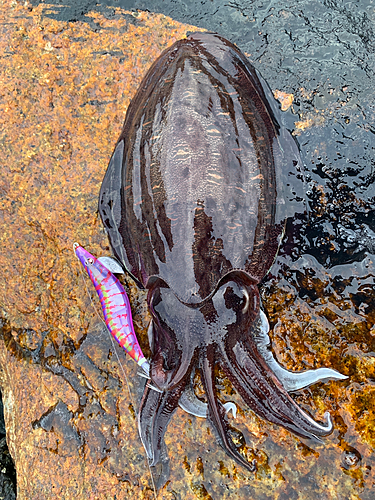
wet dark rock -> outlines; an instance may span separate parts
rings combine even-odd
[[[94,0],[59,0],[51,9],[44,4],[45,16],[81,22],[63,23],[41,16],[42,9],[18,2],[3,6],[2,67],[5,72],[2,98],[10,108],[2,116],[7,139],[1,143],[2,169],[0,184],[3,223],[9,235],[2,231],[3,255],[2,307],[11,325],[1,344],[1,382],[7,410],[14,401],[18,406],[6,419],[18,422],[8,427],[8,443],[19,468],[18,487],[26,499],[58,498],[152,498],[149,478],[134,419],[136,407],[132,406],[112,348],[102,334],[75,266],[70,244],[78,238],[96,255],[109,252],[108,243],[96,217],[98,190],[128,104],[147,68],[170,43],[171,22],[161,16],[154,25],[135,9],[130,16],[131,27],[114,8],[104,7],[95,21],[85,14],[97,9]],[[300,221],[301,231],[291,234],[288,252],[281,254],[261,294],[272,328],[272,348],[282,365],[293,371],[329,365],[350,376],[347,382],[310,388],[295,395],[299,404],[312,409],[312,416],[319,419],[328,407],[336,428],[324,444],[301,446],[287,434],[261,423],[244,407],[232,425],[247,428],[243,438],[267,457],[269,468],[262,477],[246,476],[225,457],[206,425],[177,412],[168,434],[168,446],[175,449],[170,462],[172,480],[163,498],[196,498],[193,488],[200,483],[203,499],[206,491],[214,498],[301,499],[321,498],[331,493],[341,498],[372,499],[375,480],[374,440],[375,318],[374,256],[369,238],[361,251],[358,243],[366,228],[375,233],[375,177],[374,12],[372,2],[302,1],[160,0],[111,1],[114,7],[153,9],[217,32],[239,45],[273,89],[293,94],[294,102],[283,114],[284,125],[295,131],[309,178],[307,187],[311,222]],[[66,405],[57,424],[72,426],[84,442],[82,457],[60,442],[64,434],[31,426],[61,401]],[[145,349],[147,345],[147,320],[133,292],[132,304],[137,312]],[[147,28],[140,35],[134,34],[131,43],[123,42],[138,22]],[[356,466],[356,455],[344,454],[343,439],[363,457]],[[98,32],[98,18],[104,26],[116,11],[116,25]],[[199,455],[205,465],[209,455],[216,458],[205,467],[203,478],[196,464]],[[222,401],[236,397],[230,387],[221,392]],[[129,378],[134,395],[137,377],[135,370]],[[161,25],[170,33],[152,39]],[[111,102],[123,95],[121,107]],[[59,131],[65,127],[71,134],[60,136]],[[80,349],[86,356],[74,356]]]
[[[0,498],[4,500],[12,500],[16,498],[16,474],[13,461],[10,455],[6,441],[6,437],[0,438]]]
[[[4,413],[3,404],[1,396],[1,392],[0,394],[0,437],[6,434],[4,417]]]
[[[4,500],[12,500],[16,498],[16,473],[13,461],[8,449],[5,435],[6,433],[4,417],[4,412],[2,399],[0,394],[0,498]]]
[[[339,235],[342,239],[345,247],[348,248],[353,249],[353,251],[360,252],[365,250],[371,253],[375,253],[375,232],[371,230],[369,226],[364,224],[359,228],[353,229],[342,226],[338,227],[339,231]]]

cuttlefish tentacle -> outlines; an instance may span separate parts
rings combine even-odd
[[[325,413],[326,425],[319,424],[300,408],[290,396],[261,356],[252,337],[234,339],[231,344],[230,339],[225,347],[221,349],[222,361],[222,366],[228,377],[248,406],[254,409],[259,416],[284,427],[297,435],[307,438],[319,439],[318,436],[328,435],[332,429],[332,425],[329,414]]]
[[[343,380],[349,378],[335,370],[328,368],[321,368],[299,372],[292,372],[285,369],[278,363],[269,347],[270,345],[270,339],[268,334],[269,330],[269,324],[266,315],[261,309],[259,316],[252,329],[255,343],[259,352],[269,367],[283,386],[287,392],[295,391],[309,386],[315,383],[328,380]]]
[[[238,451],[234,443],[228,436],[229,427],[225,417],[225,413],[222,406],[219,404],[216,393],[216,385],[214,372],[215,356],[215,349],[213,345],[208,345],[205,353],[200,356],[200,360],[201,376],[208,402],[208,418],[217,432],[221,444],[229,456],[241,464],[247,469],[252,472],[255,470],[255,465],[246,461],[242,455]]]
[[[269,324],[266,315],[261,309],[260,314],[258,319],[253,326],[254,339],[259,352],[268,366],[287,392],[297,391],[318,382],[329,380],[343,380],[348,378],[335,370],[328,368],[322,368],[300,372],[291,372],[282,367],[277,361],[269,348],[270,344],[270,339],[268,335],[269,329]],[[203,418],[207,418],[207,404],[198,399],[194,392],[193,385],[193,381],[190,381],[180,399],[179,406],[188,413]],[[227,413],[232,410],[234,418],[236,415],[236,404],[229,402],[223,405]],[[329,426],[329,414],[327,413],[325,416]],[[307,418],[311,418],[306,414]]]
[[[186,385],[184,391],[181,395],[179,402],[179,407],[189,414],[202,418],[207,418],[208,406],[196,396],[193,386],[193,381],[194,373],[192,371],[190,383]],[[232,412],[233,417],[236,418],[237,406],[232,402],[228,402],[223,405],[226,413]],[[142,366],[144,373],[139,373],[139,375],[150,379],[150,367],[148,363]],[[151,320],[148,330],[148,335],[150,346],[153,341],[153,325]],[[158,390],[157,388],[150,385],[149,387]]]
[[[146,387],[142,398],[138,414],[138,426],[140,438],[146,451],[151,466],[156,465],[159,461],[162,448],[164,435],[168,425],[178,405],[180,397],[186,384],[186,380],[182,380],[179,385],[175,386],[172,390],[166,391],[158,392],[149,387]]]
[[[184,391],[181,396],[179,403],[179,406],[186,412],[195,416],[203,418],[207,418],[208,412],[208,405],[200,400],[199,400],[194,391],[192,379],[190,383],[186,386]],[[222,404],[226,414],[227,414],[231,411],[234,418],[236,418],[237,408],[236,404],[232,402],[229,402]]]
[[[270,346],[269,329],[269,324],[266,315],[261,309],[260,313],[252,328],[252,334],[259,353],[263,358],[266,363],[287,392],[296,391],[318,382],[328,380],[345,380],[347,377],[332,369],[328,368],[322,368],[300,372],[292,372],[285,369],[278,363],[269,347]],[[185,411],[190,414],[203,418],[207,418],[207,404],[198,399],[194,392],[192,379],[189,385],[187,385],[184,392],[181,396],[179,406]],[[229,402],[223,405],[227,413],[231,410],[235,418],[236,413],[236,404]],[[149,339],[152,340],[152,321],[149,328]]]

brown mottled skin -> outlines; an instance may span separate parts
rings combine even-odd
[[[241,456],[228,434],[228,426],[224,412],[216,397],[214,373],[214,363],[219,363],[243,399],[259,416],[284,427],[299,436],[310,437],[327,434],[328,430],[316,428],[291,398],[260,355],[251,329],[259,316],[260,299],[257,285],[267,273],[276,256],[286,219],[305,210],[303,199],[297,197],[301,187],[301,164],[298,149],[291,135],[280,123],[279,109],[266,83],[235,45],[215,34],[195,33],[166,50],[150,68],[128,109],[123,130],[116,146],[101,188],[99,209],[115,255],[141,286],[148,289],[148,304],[153,320],[151,330],[151,380],[163,392],[158,392],[146,387],[140,407],[139,422],[141,437],[153,466],[159,461],[165,429],[194,370],[199,369],[208,400],[208,415],[226,451],[238,462],[250,470],[255,467]]]

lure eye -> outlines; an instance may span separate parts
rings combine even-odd
[[[85,265],[90,264],[92,265],[94,262],[95,261],[91,258],[89,258],[85,261]]]

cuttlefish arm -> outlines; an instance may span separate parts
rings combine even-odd
[[[193,382],[191,379],[191,383],[185,387],[184,391],[181,395],[178,403],[181,409],[190,414],[202,418],[207,418],[208,405],[200,400],[196,395],[193,388]],[[236,405],[232,402],[228,402],[223,405],[226,413],[232,412],[233,417],[236,418],[237,409]],[[140,376],[144,376],[146,378],[150,378],[149,373],[150,367],[148,363],[145,363],[142,365],[143,373],[139,373]],[[149,384],[149,388],[159,391],[157,388]],[[152,323],[149,327],[152,328]]]
[[[208,405],[197,398],[194,391],[192,384],[189,384],[185,389],[180,398],[179,402],[179,406],[186,412],[195,416],[203,418],[207,418]],[[236,418],[237,408],[234,402],[228,402],[223,404],[224,409],[227,414],[231,411],[234,418]]]
[[[269,324],[266,315],[261,309],[257,320],[253,326],[253,334],[257,349],[286,391],[291,392],[307,387],[315,383],[328,380],[343,380],[348,377],[330,368],[321,368],[299,372],[292,372],[285,369],[278,363],[270,349]],[[179,400],[179,406],[185,411],[190,414],[203,418],[207,418],[207,404],[198,399],[194,392],[192,383],[186,387]],[[115,259],[111,257],[100,257],[98,260],[109,269],[112,273],[123,274],[124,270],[119,262]],[[232,410],[234,418],[236,415],[236,404],[229,402],[223,405],[227,413]],[[144,374],[148,379],[149,375],[148,370],[149,366],[145,364],[144,368]]]
[[[299,372],[292,372],[285,369],[278,363],[269,347],[270,345],[270,339],[268,334],[269,330],[269,324],[266,315],[261,309],[259,317],[253,329],[254,338],[259,352],[262,356],[269,367],[273,372],[285,389],[289,392],[295,391],[309,386],[315,383],[328,380],[343,380],[349,377],[329,368],[321,368]]]

